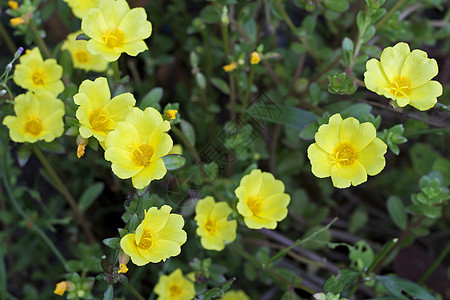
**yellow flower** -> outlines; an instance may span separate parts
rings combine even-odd
[[[287,207],[290,201],[290,196],[284,192],[285,187],[282,181],[276,180],[272,174],[256,169],[241,179],[240,186],[234,191],[239,200],[237,204],[237,209],[240,214],[244,216],[244,221],[249,228],[256,229],[264,228],[275,229],[278,221],[282,220],[286,217],[288,212]]]
[[[74,95],[74,101],[79,107],[76,112],[76,116],[80,123],[79,133],[84,138],[88,138],[93,135],[104,147],[104,142],[107,134],[116,128],[117,122],[125,120],[126,114],[131,110],[135,103],[135,99],[131,93],[127,93],[121,94],[111,99],[111,96],[108,84],[107,79],[103,77],[99,77],[95,81],[85,80],[81,83],[78,93]]]
[[[54,294],[61,296],[63,296],[63,295],[65,292],[67,288],[67,282],[65,281],[63,281],[58,283],[57,282],[56,287],[54,291]]]
[[[165,205],[158,209],[152,206],[147,212],[146,210],[144,219],[137,228],[135,233],[131,233],[124,236],[120,241],[120,245],[125,254],[129,255],[133,263],[139,266],[142,266],[150,262],[155,263],[165,260],[170,257],[175,256],[180,254],[181,250],[180,246],[186,242],[187,238],[186,232],[182,230],[184,223],[182,216],[178,214],[170,214],[171,206]]]
[[[241,290],[236,290],[238,291],[230,290],[232,291],[227,291],[220,300],[251,300],[245,292]]]
[[[165,112],[164,116],[166,120],[172,120],[176,118],[176,114],[178,113],[178,110],[174,109],[170,109]]]
[[[105,142],[106,148],[105,155],[105,159],[112,162],[112,170],[119,178],[123,179],[132,178],[132,183],[135,188],[141,189],[148,185],[151,180],[160,179],[165,175],[167,171],[164,163],[161,157],[165,156],[172,148],[173,142],[170,136],[166,133],[170,128],[170,123],[167,121],[163,121],[161,114],[155,109],[151,107],[147,107],[144,112],[138,108],[134,108],[128,113],[124,122],[119,122],[114,130],[107,135]]]
[[[120,263],[119,267],[120,269],[118,271],[119,275],[121,273],[126,273],[128,272],[128,268],[127,268],[126,264],[122,263]]]
[[[367,181],[367,175],[375,175],[381,172],[385,165],[385,161],[384,154],[386,153],[387,147],[383,141],[376,137],[376,130],[372,123],[368,122],[361,124],[354,118],[350,117],[343,120],[339,114],[335,114],[330,119],[328,124],[321,125],[315,136],[316,143],[314,143],[308,147],[308,156],[311,162],[312,168],[312,173],[319,178],[331,177],[334,186],[340,188],[345,188],[351,185],[355,186]]]
[[[63,102],[50,93],[43,91],[35,93],[31,92],[17,96],[15,99],[14,109],[16,116],[6,116],[2,123],[9,128],[12,141],[21,143],[26,142],[33,143],[39,140],[44,140],[50,142],[62,135],[64,129],[63,118],[65,112]]]
[[[195,298],[195,289],[194,284],[185,278],[182,273],[181,269],[177,269],[169,275],[165,275],[161,276],[158,282],[154,288],[154,291],[158,296],[157,300],[189,300]]]
[[[17,1],[14,1],[10,0],[9,2],[8,0],[8,4],[11,9],[16,10],[19,8],[19,5]]]
[[[86,45],[89,52],[95,55],[101,55],[108,61],[116,61],[120,56],[124,52],[134,57],[141,52],[147,50],[147,46],[143,40],[149,37],[152,32],[152,25],[147,19],[146,11],[141,7],[130,9],[125,0],[101,0],[98,8],[92,8],[82,21],[81,28],[85,34],[91,38]]]
[[[27,23],[26,22],[26,20],[22,17],[14,17],[16,18],[11,18],[10,21],[11,25],[15,27],[21,24]]]
[[[170,154],[176,154],[183,155],[183,149],[181,145],[179,144],[175,144],[177,145],[173,145],[173,146],[169,153],[168,152],[168,156]]]
[[[227,65],[223,66],[223,70],[226,72],[232,72],[235,68],[236,70],[237,64],[234,62],[231,63]]]
[[[252,64],[257,64],[259,63],[261,59],[259,54],[255,51],[251,53],[250,62]]]
[[[427,53],[421,50],[416,49],[411,52],[407,43],[399,43],[392,47],[388,47],[384,49],[381,55],[380,60],[374,59],[369,60],[366,65],[367,70],[364,74],[364,80],[365,84],[368,89],[386,97],[395,100],[400,107],[404,107],[408,104],[422,111],[432,108],[437,101],[437,97],[442,96],[442,86],[439,82],[430,80],[438,74],[438,66],[436,60],[427,58]]]
[[[16,66],[14,74],[14,82],[23,88],[32,91],[47,91],[52,93],[56,96],[64,90],[64,83],[60,80],[64,69],[59,65],[58,65],[55,59],[47,59],[44,61],[37,47],[32,50],[26,52],[26,54],[20,57],[20,64]]]
[[[232,213],[232,209],[224,202],[215,203],[214,198],[208,195],[207,197],[199,201],[196,206],[195,211],[196,215],[195,220],[198,226],[196,232],[201,238],[201,244],[206,249],[220,251],[224,249],[226,243],[234,241],[236,237],[236,232],[237,224],[236,220],[227,221],[227,217]]]
[[[81,19],[85,17],[88,13],[91,8],[97,8],[99,4],[100,0],[64,0],[69,6],[72,10],[73,14],[78,18]]]
[[[88,71],[102,72],[106,70],[108,66],[108,62],[100,55],[94,55],[90,54],[87,50],[87,40],[76,40],[77,36],[83,32],[79,31],[68,35],[67,40],[63,44],[61,48],[63,50],[68,50],[72,58],[72,61],[75,68],[82,69]]]

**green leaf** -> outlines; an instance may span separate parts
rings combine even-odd
[[[359,273],[358,272],[347,269],[341,269],[339,273],[335,276],[333,276],[326,281],[323,286],[323,288],[326,293],[330,293],[337,294],[341,293],[347,288],[353,284],[358,278],[359,277]]]
[[[146,94],[141,101],[139,105],[139,108],[143,110],[147,107],[155,107],[155,108],[159,107],[159,103],[162,98],[163,94],[163,89],[160,87],[155,87]]]
[[[186,161],[186,160],[184,157],[184,156],[177,154],[170,154],[163,157],[162,158],[166,167],[167,170],[176,170],[181,168],[185,165]]]
[[[212,78],[211,79],[211,83],[218,89],[223,93],[227,95],[229,95],[230,92],[228,84],[222,79],[220,78],[214,77]]]
[[[196,73],[195,76],[196,82],[200,89],[205,90],[206,88],[206,79],[204,75],[200,72]]]
[[[392,276],[376,276],[376,280],[380,282],[392,296],[398,297],[398,299],[402,299],[407,300],[411,298],[405,296],[405,293],[415,299],[428,300],[437,300],[431,294],[422,287],[416,284],[405,279],[399,278]]]
[[[258,121],[266,121],[276,123],[293,127],[298,129],[302,129],[307,124],[317,120],[317,116],[311,112],[294,107],[290,106],[274,104],[263,104],[255,103],[249,107],[246,111],[249,115]]]
[[[119,249],[120,242],[120,238],[115,237],[113,238],[108,238],[103,240],[103,243],[110,248],[115,249]]]
[[[324,5],[329,9],[336,12],[340,13],[344,12],[348,9],[349,5],[349,4],[348,0],[325,0]]]
[[[211,4],[206,6],[203,9],[200,14],[200,18],[206,23],[217,23],[221,21],[221,12],[219,6]]]
[[[342,52],[344,63],[345,66],[349,66],[351,61],[352,61],[354,48],[354,44],[352,40],[350,38],[346,37],[345,37],[342,42]]]
[[[387,209],[392,219],[396,225],[398,227],[403,230],[405,230],[407,226],[408,221],[405,207],[402,201],[399,197],[395,196],[390,196],[387,201]]]
[[[363,35],[361,38],[363,42],[367,42],[375,35],[376,31],[376,29],[374,25],[369,25],[371,26],[368,26]]]
[[[102,192],[104,188],[104,183],[100,182],[96,182],[88,187],[83,193],[80,198],[79,203],[79,209],[84,213],[92,204],[98,197]]]
[[[114,298],[113,289],[113,285],[111,284],[109,284],[106,291],[105,290],[103,300],[113,300]]]
[[[350,233],[355,233],[360,229],[364,227],[367,223],[369,218],[367,211],[364,207],[360,206],[351,214],[349,221],[348,229]]]
[[[357,242],[353,248],[350,248],[349,258],[352,262],[351,265],[355,268],[359,270],[364,270],[364,269],[369,267],[373,261],[374,259],[374,254],[372,249],[365,241],[361,240]]]
[[[192,146],[195,146],[196,140],[195,130],[194,129],[192,125],[187,121],[182,119],[180,122],[181,130],[188,140]]]
[[[133,214],[130,219],[128,224],[127,225],[127,230],[130,232],[134,232],[138,226],[140,221],[138,216],[137,214]]]
[[[42,149],[43,151],[60,154],[65,153],[65,149],[63,145],[59,142],[55,140],[49,143],[42,141],[38,142],[37,144],[41,150]]]
[[[17,153],[17,157],[18,163],[20,167],[24,167],[28,161],[31,155],[31,150],[25,145],[21,145],[18,150]]]
[[[213,288],[207,291],[202,294],[202,299],[205,300],[215,299],[221,297],[219,298],[223,297],[224,293],[230,288],[232,284],[236,279],[237,278],[232,278],[221,285],[221,286]]]

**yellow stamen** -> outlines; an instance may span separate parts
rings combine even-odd
[[[182,294],[182,290],[181,287],[175,284],[174,284],[170,286],[169,285],[168,291],[169,289],[169,294],[171,299],[176,299]]]
[[[215,220],[211,219],[208,219],[205,225],[204,226],[205,230],[209,233],[214,233],[216,230],[216,224]]]
[[[45,80],[45,75],[42,71],[38,70],[32,74],[32,81],[34,84],[39,86],[44,84]]]
[[[151,232],[145,231],[144,232],[139,241],[138,247],[142,249],[148,249],[153,247],[156,243],[158,236],[157,234],[152,234]]]
[[[345,166],[352,165],[357,158],[357,154],[352,146],[348,144],[340,144],[335,148],[334,153],[332,156],[332,160],[337,163],[338,163],[343,166]]]
[[[103,34],[101,37],[102,42],[108,47],[111,48],[120,47],[123,43],[125,40],[125,34],[120,30],[116,28],[111,28],[113,29],[107,29]]]
[[[88,55],[87,51],[81,50],[82,51],[78,51],[74,54],[74,58],[79,62],[82,63],[87,63],[89,60],[89,53]]]
[[[139,147],[135,147],[131,152],[131,159],[133,163],[139,166],[143,166],[146,167],[150,164],[152,157],[153,153],[153,149],[149,145],[145,144],[141,144]]]
[[[101,109],[99,110],[93,110],[90,115],[89,118],[89,122],[91,125],[93,130],[101,132],[106,132],[108,129],[109,116],[107,112]]]
[[[58,283],[57,282],[56,287],[54,291],[54,295],[55,294],[62,296],[66,290],[67,288],[67,281],[63,281]]]
[[[261,59],[259,54],[255,51],[251,53],[250,62],[252,64],[257,64],[259,63]]]
[[[249,209],[253,214],[253,215],[257,215],[260,214],[262,208],[262,204],[259,198],[255,197],[249,197],[248,199],[247,197],[246,203]]]
[[[389,87],[389,91],[393,96],[398,97],[408,97],[410,94],[411,85],[410,80],[406,77],[401,77],[399,76],[394,78],[390,88]]]
[[[37,136],[42,132],[43,128],[42,120],[38,117],[34,116],[29,116],[26,122],[25,123],[25,132],[26,132],[34,136]]]
[[[233,62],[227,65],[223,66],[223,70],[226,72],[231,72],[235,69],[236,69],[237,66],[235,62]]]

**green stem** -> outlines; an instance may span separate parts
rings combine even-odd
[[[118,59],[117,60],[112,62],[113,69],[114,75],[114,81],[116,82],[120,80],[120,72],[119,68]]]
[[[244,96],[242,100],[242,106],[241,115],[243,115],[244,111],[247,107],[249,98],[250,92],[254,77],[255,72],[255,68],[256,69],[254,64],[251,64],[249,78],[248,77],[247,87]]]
[[[424,284],[424,283],[428,278],[440,264],[450,251],[450,243],[447,243],[447,245],[436,260],[433,263],[429,268],[420,278],[418,282],[420,284]]]
[[[38,30],[33,20],[31,19],[30,18],[29,25],[29,26],[33,34],[33,38],[34,38],[37,45],[43,54],[44,54],[45,58],[51,58],[52,56],[47,46],[44,41],[40,36],[38,32]]]
[[[391,8],[385,16],[376,23],[375,28],[377,29],[383,25],[392,15],[393,14],[404,4],[406,0],[398,0],[395,5]]]
[[[231,73],[231,71],[228,75],[230,84],[230,93],[231,115],[231,120],[234,120],[236,117],[236,96],[235,91],[236,89],[234,79]],[[228,59],[230,54],[229,39],[228,28],[228,24],[222,24],[222,33],[223,45],[224,49],[227,59]]]
[[[67,267],[67,262],[64,257],[53,243],[47,236],[43,230],[25,213],[19,204],[12,191],[9,183],[7,177],[7,175],[4,168],[0,168],[0,175],[7,194],[10,201],[17,213],[23,217],[31,226],[34,230],[41,238],[44,242],[50,249],[61,263],[66,271],[69,272],[68,265]],[[6,161],[4,166],[8,166],[7,165]],[[3,275],[2,278],[6,278]]]
[[[49,174],[55,186],[66,199],[69,204],[76,215],[81,226],[87,235],[90,243],[95,243],[95,238],[90,229],[87,222],[84,217],[77,204],[75,200],[66,186],[51,165],[47,160],[40,149],[35,145],[33,147],[33,151]]]
[[[120,281],[120,283],[126,287],[137,299],[141,300],[145,300],[145,299],[133,286],[126,282]]]
[[[394,238],[383,248],[381,252],[379,252],[372,263],[369,267],[367,271],[367,273],[370,273],[384,258],[398,242],[398,238]]]
[[[17,47],[14,42],[11,38],[1,22],[0,23],[0,36],[2,36],[8,48],[11,52],[11,53],[15,53],[17,48]]]

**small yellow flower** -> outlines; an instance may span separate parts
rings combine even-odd
[[[82,20],[81,28],[85,34],[91,38],[87,44],[87,48],[90,53],[96,55],[101,55],[108,61],[115,61],[120,57],[121,53],[125,52],[130,55],[134,56],[148,49],[147,46],[143,40],[149,37],[152,32],[152,25],[147,19],[147,15],[143,7],[130,9],[125,0],[101,0],[99,4],[98,8],[92,8]]]
[[[227,217],[232,213],[232,209],[224,202],[215,203],[214,198],[210,196],[208,196],[197,203],[195,210],[195,220],[198,226],[196,232],[201,238],[201,243],[204,248],[208,250],[213,250],[220,251],[224,249],[226,243],[234,241],[236,237],[236,232],[237,224],[236,220],[227,221]]]
[[[2,123],[8,127],[11,139],[15,142],[26,142],[33,143],[39,140],[44,140],[50,142],[62,135],[64,128],[63,120],[64,112],[64,106],[63,102],[50,93],[43,91],[34,93],[30,91],[15,98],[14,110],[17,116],[6,116]]]
[[[77,157],[80,158],[85,154],[85,150],[86,144],[84,143],[80,144],[77,147]]]
[[[272,174],[256,169],[241,179],[240,186],[234,191],[239,200],[237,204],[237,209],[240,214],[244,216],[244,222],[249,228],[256,229],[266,228],[271,229],[275,229],[278,222],[282,220],[286,217],[288,212],[287,207],[290,201],[290,196],[284,192],[285,187],[282,181],[276,180]]]
[[[57,282],[56,287],[54,291],[54,294],[61,296],[63,296],[63,294],[64,294],[66,290],[68,285],[67,286],[67,281],[63,281],[58,283]]]
[[[176,154],[183,155],[183,149],[181,145],[179,144],[175,144],[177,145],[173,145],[173,146],[169,153],[168,152],[168,156],[170,154]]]
[[[121,273],[126,273],[128,272],[128,268],[127,268],[126,264],[122,263],[120,263],[119,267],[120,269],[118,271],[119,275]]]
[[[232,72],[235,68],[236,70],[237,64],[234,62],[231,63],[227,65],[223,66],[223,70],[226,72]]]
[[[125,254],[129,255],[133,263],[139,266],[142,266],[151,262],[156,263],[163,261],[170,257],[179,255],[181,251],[181,246],[187,241],[187,233],[181,229],[184,225],[184,221],[182,215],[170,213],[172,207],[165,205],[159,209],[153,207],[146,211],[144,219],[137,228],[135,233],[130,233],[121,238],[120,245]]]
[[[234,291],[236,290],[230,290],[232,291],[227,291],[220,300],[250,300],[249,296],[243,291],[241,290]]]
[[[185,278],[182,273],[181,269],[177,269],[169,275],[162,275],[154,288],[154,291],[158,296],[157,300],[192,300],[195,296],[195,289],[194,284]]]
[[[311,144],[308,149],[308,156],[311,162],[312,168],[312,173],[319,178],[331,177],[333,185],[339,188],[345,188],[351,185],[355,186],[367,181],[367,175],[374,176],[381,172],[385,166],[385,161],[384,154],[386,153],[387,147],[383,141],[376,137],[376,130],[373,124],[369,122],[361,124],[357,119],[350,117],[343,120],[339,114],[335,114],[330,118],[329,123],[320,126],[315,136],[316,143]]]
[[[81,83],[78,93],[74,95],[74,101],[79,107],[76,112],[76,116],[81,125],[79,129],[80,135],[84,138],[88,138],[93,135],[100,143],[103,146],[107,134],[116,128],[118,122],[125,120],[127,114],[135,104],[134,96],[130,93],[121,94],[111,99],[111,95],[107,80],[105,77],[98,77],[95,81],[85,80]]]
[[[408,104],[422,111],[432,108],[443,91],[442,86],[439,82],[430,80],[438,74],[438,66],[436,60],[427,58],[427,53],[421,50],[416,49],[411,52],[407,43],[399,43],[394,46],[385,48],[382,53],[379,61],[376,59],[369,60],[366,65],[367,70],[364,74],[364,81],[367,88],[372,91],[391,99],[397,101],[398,106],[403,107]]]
[[[16,66],[14,73],[14,82],[18,85],[25,89],[36,92],[37,91],[47,91],[52,93],[56,96],[64,90],[64,83],[60,80],[64,69],[59,65],[58,65],[55,59],[47,59],[44,61],[37,47],[32,50],[26,52],[26,54],[20,57],[20,64]]]
[[[78,18],[81,19],[86,16],[91,8],[97,8],[99,4],[100,0],[64,0],[69,6],[72,10],[73,14]]]
[[[17,1],[10,1],[12,0],[8,1],[8,4],[11,9],[16,10],[19,8],[19,5]]]
[[[250,62],[252,64],[258,64],[261,60],[260,55],[255,51],[251,53]]]
[[[77,36],[82,33],[82,31],[78,31],[67,36],[67,40],[63,44],[61,48],[63,50],[68,50],[72,58],[72,61],[75,68],[82,69],[88,71],[102,72],[106,70],[108,66],[108,62],[100,55],[94,55],[90,54],[87,50],[87,40],[76,40]]]
[[[10,19],[10,23],[15,27],[21,24],[25,24],[26,22],[26,20],[22,17],[15,17]]]
[[[132,183],[135,188],[140,189],[144,188],[153,180],[161,179],[166,174],[167,170],[161,157],[165,156],[173,147],[173,142],[170,136],[166,133],[170,128],[170,123],[163,120],[161,114],[154,108],[148,107],[143,111],[135,107],[128,113],[124,122],[119,122],[114,130],[107,135],[105,142],[106,147],[105,154],[105,159],[112,162],[112,170],[119,178],[123,179],[132,178]]]
[[[170,109],[166,111],[164,116],[166,120],[172,120],[176,118],[176,114],[178,113],[178,110],[174,109]]]

